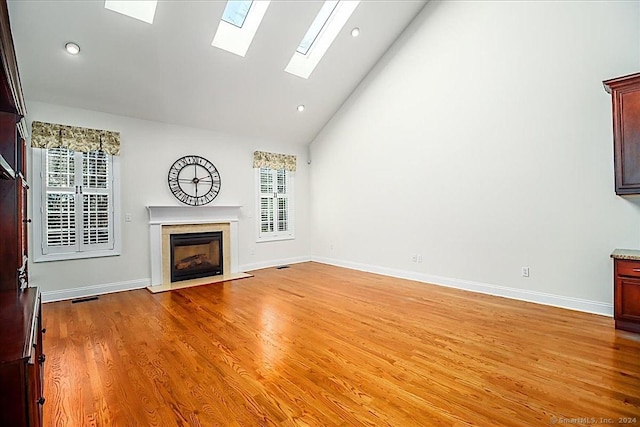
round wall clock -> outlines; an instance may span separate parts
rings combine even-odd
[[[220,190],[221,182],[220,174],[214,165],[209,161],[201,156],[193,155],[189,155],[176,160],[169,170],[168,177],[168,181],[169,187],[174,196],[180,201],[188,205],[195,206],[208,204],[217,196]]]

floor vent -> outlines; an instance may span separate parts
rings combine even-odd
[[[96,300],[97,300],[100,298],[97,296],[91,296],[93,297],[89,297],[73,299],[72,302],[73,304],[78,303],[91,301]]]
[[[288,265],[283,265],[275,267],[277,269],[283,269],[290,268],[290,266]]]

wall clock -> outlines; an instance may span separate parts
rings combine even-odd
[[[220,174],[214,165],[209,161],[201,156],[193,155],[189,155],[176,160],[169,170],[168,177],[168,181],[169,187],[174,196],[180,201],[188,205],[195,206],[208,204],[217,196],[220,190],[221,182]]]

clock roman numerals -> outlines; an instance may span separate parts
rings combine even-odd
[[[209,203],[215,199],[219,192],[221,187],[221,181],[219,172],[213,164],[203,157],[194,155],[188,155],[177,160],[171,167],[168,174],[168,183],[171,191],[177,199],[183,203],[194,206],[204,205]]]

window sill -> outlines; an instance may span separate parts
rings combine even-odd
[[[271,236],[259,237],[256,241],[256,243],[267,242],[277,241],[290,240],[295,240],[295,236],[293,235],[284,235],[282,236]]]
[[[80,259],[97,258],[102,257],[119,256],[121,252],[114,250],[95,250],[97,251],[84,252],[62,253],[43,254],[35,255],[33,261],[34,263],[47,262]]]

